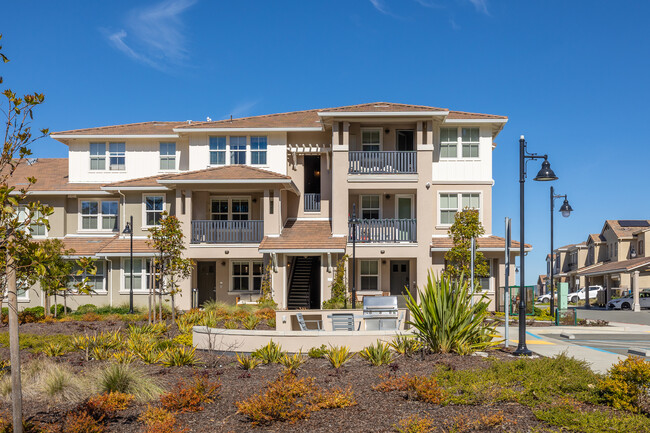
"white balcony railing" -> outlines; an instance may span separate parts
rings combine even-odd
[[[363,219],[358,221],[356,231],[356,242],[361,243],[386,243],[417,242],[416,225],[416,219]],[[349,226],[349,236],[348,241],[352,243],[353,235],[353,227],[351,223]]]
[[[259,220],[194,220],[192,223],[192,232],[191,243],[195,244],[204,243],[260,243],[263,237],[263,221]]]
[[[321,200],[320,193],[304,193],[304,212],[320,212],[321,208]]]
[[[417,173],[417,153],[413,151],[349,151],[349,174],[406,174]]]

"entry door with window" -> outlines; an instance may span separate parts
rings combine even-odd
[[[413,196],[401,196],[397,195],[396,200],[397,230],[397,241],[412,242],[415,240],[415,228],[413,222]]]
[[[216,300],[216,262],[197,262],[198,304],[200,306],[207,301]]]
[[[394,296],[403,296],[405,293],[405,289],[410,287],[409,284],[409,260],[390,260],[390,294]]]

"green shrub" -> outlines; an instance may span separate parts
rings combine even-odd
[[[650,413],[650,400],[647,396],[648,389],[650,388],[650,363],[639,357],[630,356],[624,360],[621,360],[610,368],[607,375],[598,385],[599,392],[603,401],[616,409],[620,409],[635,412],[641,412]]]
[[[403,334],[398,334],[392,341],[388,343],[393,349],[398,354],[406,356],[410,356],[416,352],[421,349],[422,345],[417,339],[412,336]]]
[[[193,346],[193,336],[191,332],[189,333],[183,333],[175,337],[173,340],[175,343],[186,346]]]
[[[407,289],[407,305],[411,314],[411,319],[408,323],[414,327],[416,336],[432,351],[446,353],[453,352],[463,355],[488,348],[499,343],[495,338],[497,334],[494,328],[484,322],[488,315],[486,294],[482,295],[481,300],[472,304],[471,295],[467,280],[463,277],[457,280],[444,275],[438,278],[429,273],[426,287],[418,293],[418,302]]]
[[[371,365],[376,366],[386,365],[391,363],[393,355],[388,344],[383,342],[377,341],[377,343],[364,348],[364,349],[359,352],[359,356],[364,359],[368,361]]]
[[[195,347],[180,346],[176,346],[178,347],[168,349],[162,352],[161,363],[167,367],[180,366],[184,366],[193,365],[196,363],[195,354]]]
[[[287,371],[294,372],[305,362],[305,358],[303,357],[302,352],[294,354],[290,356],[285,353],[283,357],[280,359],[280,363],[284,366]]]
[[[45,311],[43,307],[38,306],[36,307],[26,308],[19,312],[18,317],[20,323],[30,323],[37,322],[43,319],[45,315]]]
[[[251,355],[266,364],[275,363],[279,363],[285,354],[282,350],[281,346],[277,344],[270,340],[268,344],[256,350]]]
[[[85,304],[80,306],[79,306],[75,312],[75,313],[79,314],[83,314],[87,313],[92,312],[96,313],[98,311],[98,307],[96,305],[92,304]]]
[[[242,322],[242,323],[245,329],[250,330],[254,330],[257,326],[260,323],[261,319],[253,314],[249,314]]]
[[[327,350],[325,354],[325,358],[330,362],[331,366],[338,370],[354,356],[354,353],[350,352],[349,348],[346,346],[330,346]]]
[[[64,305],[60,304],[55,304],[57,305],[52,305],[50,308],[50,312],[53,316],[54,315],[56,310],[56,316],[59,317],[64,315],[64,314],[72,312],[72,309],[69,307],[66,308]]]
[[[236,352],[236,357],[239,364],[242,369],[247,370],[251,370],[261,363],[259,359],[249,356],[242,354],[241,356],[237,353]]]
[[[324,358],[327,351],[327,347],[324,344],[319,347],[314,347],[310,349],[309,348],[308,355],[311,358]]]
[[[38,334],[20,333],[20,349],[28,349],[34,353],[44,353],[47,355],[51,349],[51,345],[56,345],[61,347],[61,354],[69,352],[74,350],[73,341],[74,340],[72,336],[64,334],[60,334],[42,335]],[[8,333],[0,333],[0,345],[7,347],[9,347],[9,338]]]
[[[569,431],[587,433],[599,433],[603,432],[614,433],[646,433],[650,432],[650,421],[646,416],[621,412],[598,410],[583,410],[571,404],[561,404],[534,411],[535,416],[540,420],[545,422],[551,425],[560,427],[564,431]]]
[[[139,368],[131,364],[117,364],[111,363],[104,367],[99,369],[96,373],[95,385],[99,393],[119,392],[134,395],[138,401],[147,401],[157,397],[162,391],[155,381],[148,376]]]
[[[271,319],[267,319],[267,324],[270,328],[275,329],[276,327],[276,319],[274,318],[269,318]]]

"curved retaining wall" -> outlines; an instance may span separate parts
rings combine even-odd
[[[350,350],[356,352],[371,344],[374,344],[377,340],[387,342],[391,341],[397,334],[410,332],[405,330],[397,331],[292,331],[221,329],[196,326],[193,329],[193,343],[198,349],[233,352],[252,352],[271,341],[281,345],[284,351],[296,353],[301,351],[305,353],[311,348],[323,345],[342,346],[348,346]]]

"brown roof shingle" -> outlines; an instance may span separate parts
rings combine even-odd
[[[130,239],[120,238],[117,235],[113,237],[67,237],[62,239],[65,248],[74,250],[74,256],[100,256],[104,254],[112,255],[117,254],[130,254]],[[133,252],[137,254],[140,253],[149,253],[154,254],[155,250],[148,246],[146,239],[133,239]]]
[[[488,236],[484,237],[478,238],[477,243],[478,248],[505,248],[505,238],[496,236]],[[432,239],[431,248],[440,248],[449,249],[453,247],[453,241],[448,237],[437,237]],[[520,246],[520,242],[513,240],[511,242],[511,249],[518,249]],[[532,246],[528,244],[525,244],[525,248],[532,248]]]
[[[586,275],[598,275],[623,272],[628,272],[637,268],[644,267],[650,265],[650,257],[638,257],[633,259],[606,263],[598,266],[591,266],[587,267],[582,271],[578,271],[577,275],[581,276]]]
[[[30,187],[30,191],[100,191],[101,184],[87,183],[69,183],[68,168],[68,158],[40,158],[27,162],[23,162],[18,166],[9,180],[9,186],[13,186],[19,189],[29,186],[28,178],[33,176],[37,180],[36,184]]]
[[[163,180],[167,183],[180,180],[186,181],[223,180],[291,180],[289,176],[284,175],[271,171],[244,165],[229,165],[227,166],[215,167],[199,170],[164,176],[159,180]]]
[[[285,225],[279,237],[273,237],[265,236],[260,245],[259,250],[266,250],[299,249],[314,250],[344,250],[347,242],[347,237],[332,237],[331,225],[329,221],[290,220]]]
[[[648,227],[648,224],[650,224],[650,220],[606,220],[606,225],[610,225],[609,226],[618,238],[627,237],[632,237],[633,234],[641,228]],[[626,225],[621,227],[620,221],[625,221]]]
[[[117,135],[178,135],[173,130],[174,128],[188,123],[179,121],[149,121],[126,124],[105,126],[62,131],[53,132],[51,135],[54,139],[58,135]]]

